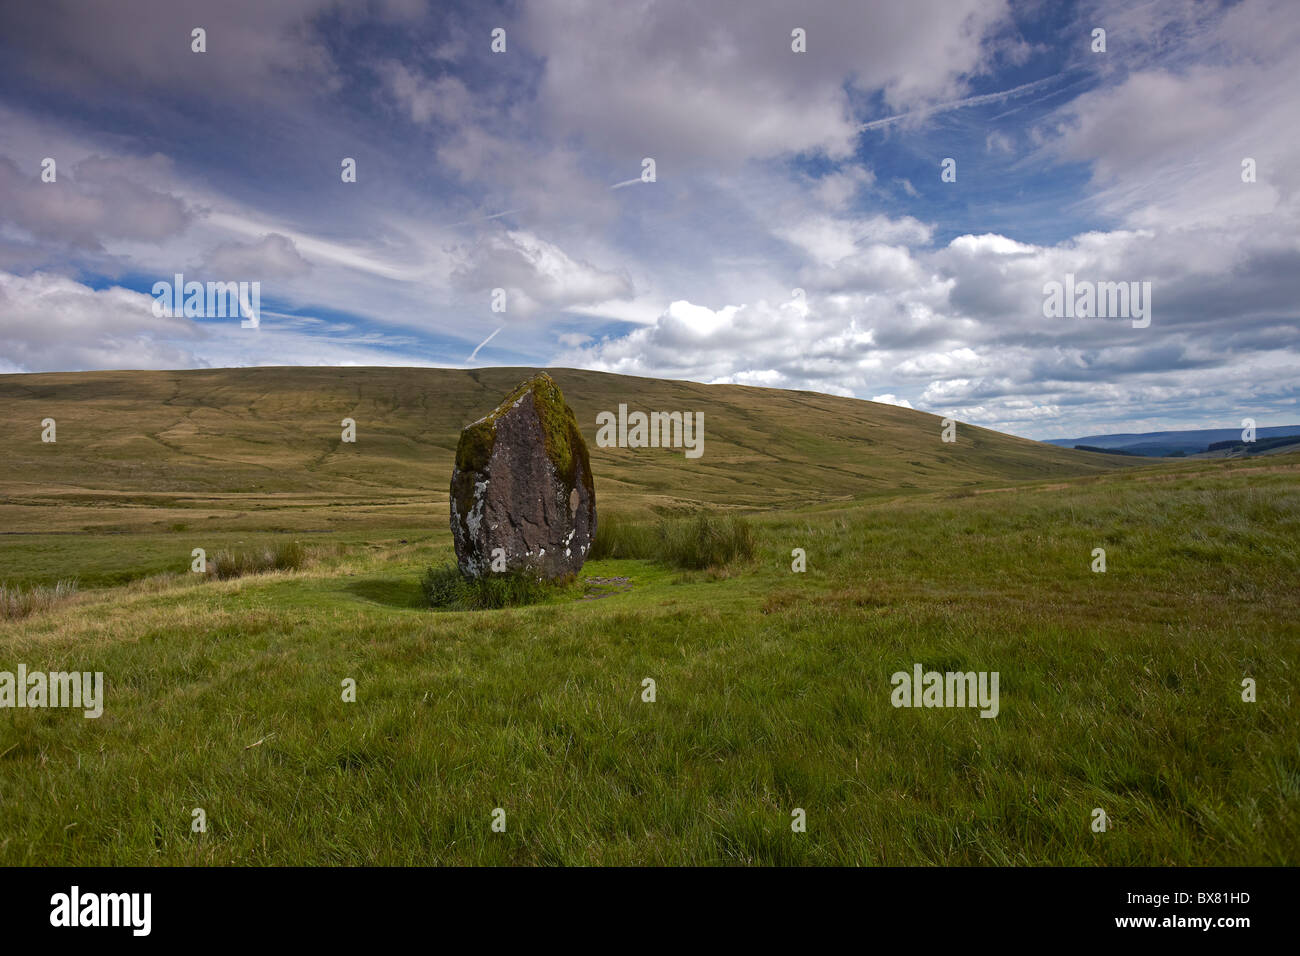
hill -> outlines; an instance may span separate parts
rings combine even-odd
[[[605,533],[654,543],[663,529],[656,514],[742,508],[753,548],[705,567],[632,549],[593,556],[578,579],[538,604],[469,612],[431,610],[421,575],[454,559],[445,502],[456,435],[531,370],[263,369],[0,377],[0,409],[9,441],[0,474],[0,613],[0,671],[103,673],[103,714],[91,720],[70,709],[11,709],[0,720],[0,865],[676,864],[1293,865],[1300,857],[1300,805],[1296,800],[1300,654],[1300,453],[1237,460],[1164,462],[1055,448],[966,426],[945,446],[935,416],[822,395],[553,370],[591,441],[598,411],[631,408],[705,413],[705,456],[667,449],[593,449]],[[896,708],[892,675],[915,669],[1000,674],[998,710]],[[194,547],[249,555],[280,547],[295,558],[233,577],[192,572]],[[1103,838],[1089,826],[1098,806],[1115,822]],[[342,417],[356,418],[357,444],[340,442]],[[44,417],[57,419],[57,443],[38,441]],[[808,831],[791,831],[793,809],[806,810]],[[1258,682],[1258,701],[1241,696],[1245,677]],[[203,808],[209,829],[192,830],[194,809]]]
[[[1211,444],[1229,441],[1241,441],[1242,428],[1176,430],[1145,433],[1121,433],[1089,436],[1070,439],[1051,439],[1046,442],[1059,447],[1075,448],[1082,445],[1149,457],[1162,457],[1180,453],[1190,455],[1212,451]],[[1258,442],[1285,437],[1300,436],[1300,425],[1259,427],[1256,433]],[[1264,449],[1249,449],[1256,452]],[[1225,457],[1220,453],[1214,457]]]
[[[449,529],[422,527],[308,539],[313,556],[303,567],[216,581],[187,572],[190,546],[211,539],[186,533],[0,537],[0,561],[40,560],[45,578],[131,560],[123,548],[156,538],[160,574],[93,589],[0,627],[0,669],[103,672],[107,680],[101,718],[66,710],[9,709],[0,720],[0,865],[940,865],[1293,865],[1300,861],[1300,773],[1294,728],[1300,723],[1300,454],[1261,460],[1190,462],[980,493],[931,492],[753,514],[754,558],[700,571],[623,557],[589,560],[575,593],[544,604],[474,612],[434,612],[421,603],[420,573],[452,557]],[[975,708],[896,709],[891,675],[914,669],[1000,673],[999,715],[985,720]],[[1090,827],[1099,806],[1113,823],[1104,835]],[[793,809],[807,811],[807,833],[791,832]],[[1243,700],[1243,678],[1259,682],[1258,702]],[[793,572],[794,547],[807,549],[807,572]],[[192,831],[193,809],[204,809],[208,831]],[[1095,548],[1106,549],[1107,572],[1095,572]],[[498,807],[508,815],[504,833],[491,826]],[[356,680],[356,700],[341,697],[345,679]],[[643,697],[646,677],[657,682],[657,700]]]
[[[0,462],[0,519],[6,531],[158,531],[184,524],[247,530],[320,530],[348,526],[443,526],[454,451],[461,427],[485,413],[534,369],[260,368],[0,375],[0,415],[7,452]],[[599,502],[631,511],[676,512],[705,504],[758,508],[1092,474],[1132,465],[1116,457],[1066,450],[963,424],[953,445],[940,442],[940,418],[914,410],[809,392],[660,380],[567,369],[551,369],[578,418],[592,452]],[[596,414],[624,403],[632,410],[703,412],[705,424],[704,455],[691,461],[678,449],[596,448]],[[356,443],[343,443],[340,424],[345,417],[356,420]],[[57,442],[41,443],[41,421],[55,418]]]

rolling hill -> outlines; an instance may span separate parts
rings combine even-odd
[[[648,553],[600,553],[548,599],[485,611],[436,610],[421,580],[454,559],[445,498],[456,436],[532,370],[261,369],[0,376],[6,455],[0,463],[0,587],[0,612],[1,671],[103,673],[104,713],[94,720],[65,709],[11,709],[0,720],[0,865],[677,864],[1004,865],[1294,864],[1300,857],[1297,750],[1300,658],[1300,456],[1174,463],[1061,449],[965,426],[945,445],[935,416],[824,395],[553,370],[590,442],[599,410],[703,411],[706,453],[693,461],[676,449],[592,449],[605,534],[653,542],[679,510],[739,508],[753,548],[705,567]],[[915,668],[1001,674],[999,714],[895,707],[890,675]],[[301,560],[229,577],[194,572],[191,548],[245,553],[290,544]],[[1097,806],[1116,822],[1103,838],[1089,826]],[[356,419],[357,444],[340,442],[341,418]],[[41,419],[57,419],[57,443],[40,442]],[[807,810],[808,832],[791,831],[792,809]],[[1242,698],[1243,677],[1259,683],[1258,703]],[[506,832],[490,826],[497,807],[509,814]],[[194,809],[204,809],[210,829],[192,830]]]
[[[362,524],[390,527],[445,524],[446,494],[460,428],[489,410],[533,369],[300,368],[261,367],[215,370],[60,373],[0,376],[0,412],[7,452],[0,464],[0,521],[6,531],[160,530],[194,521],[209,529],[311,530]],[[1033,479],[1066,478],[1133,466],[1117,457],[1062,449],[962,424],[955,444],[940,442],[940,418],[914,410],[816,393],[650,379],[567,369],[552,369],[591,446],[599,502],[629,511],[674,512],[709,505],[765,508]],[[704,412],[705,455],[689,461],[679,449],[596,448],[596,414],[624,403],[632,410]],[[343,443],[340,422],[346,417],[356,420],[357,442]],[[41,421],[56,419],[57,442],[41,443]]]
[[[1090,436],[1072,439],[1051,439],[1045,443],[1057,446],[1071,448],[1081,445],[1151,457],[1162,457],[1181,453],[1187,455],[1205,453],[1211,444],[1241,439],[1242,429],[1238,428],[1177,430],[1143,433],[1122,433]],[[1300,435],[1300,425],[1262,427],[1257,429],[1257,440],[1262,443],[1266,440]]]

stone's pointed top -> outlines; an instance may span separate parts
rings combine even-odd
[[[514,388],[499,404],[495,409],[471,424],[472,426],[496,417],[509,408],[518,403],[525,393],[531,392],[536,393],[541,389],[546,397],[552,397],[563,403],[563,397],[555,381],[546,372],[538,372]]]
[[[451,523],[460,569],[470,577],[501,570],[534,572],[543,577],[558,577],[579,571],[595,534],[596,518],[589,454],[575,416],[552,377],[540,371],[516,387],[487,415],[465,427],[460,437],[451,486]]]
[[[530,395],[542,430],[546,452],[560,475],[571,484],[575,479],[575,470],[578,463],[573,450],[578,449],[582,465],[589,476],[590,470],[588,452],[572,410],[567,404],[557,384],[546,372],[538,372],[517,386],[487,415],[465,427],[457,448],[456,469],[460,471],[477,471],[485,467],[493,445],[498,421],[503,415],[519,406],[525,396]]]

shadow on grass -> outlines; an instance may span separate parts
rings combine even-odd
[[[418,578],[408,577],[372,577],[350,582],[345,587],[346,591],[367,601],[390,607],[417,610],[428,610]]]

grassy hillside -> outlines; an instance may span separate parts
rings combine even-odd
[[[0,524],[7,530],[165,531],[179,522],[202,528],[292,530],[445,523],[453,453],[462,427],[490,410],[533,369],[255,368],[164,372],[137,371],[0,376],[0,429],[7,451],[0,463]],[[628,509],[678,509],[711,502],[733,507],[765,507],[1025,479],[1076,476],[1125,466],[1105,456],[1074,452],[962,424],[955,445],[940,442],[940,419],[917,411],[812,393],[667,381],[561,369],[551,371],[577,415],[592,452],[598,499]],[[594,446],[596,414],[620,404],[645,411],[697,411],[705,414],[705,454],[693,461],[674,449],[599,449]],[[40,422],[47,417],[57,421],[57,444],[40,443]],[[357,422],[357,443],[342,443],[340,421],[349,416]]]
[[[754,558],[695,572],[630,558],[590,561],[575,587],[533,607],[436,613],[422,604],[420,572],[452,558],[445,500],[455,436],[528,371],[262,370],[0,377],[0,405],[13,454],[0,462],[0,583],[27,585],[77,577],[83,590],[19,619],[0,619],[0,670],[102,670],[108,687],[102,718],[55,709],[0,709],[0,865],[305,863],[1298,864],[1300,853],[1300,453],[1247,460],[1156,463],[1061,450],[964,427],[955,446],[940,443],[938,419],[904,409],[807,394],[554,371],[590,440],[599,409],[704,410],[707,453],[697,462],[669,450],[592,449],[601,512],[636,522],[695,509],[746,513],[758,540]],[[925,669],[999,671],[1001,711],[894,709],[889,675],[919,662]],[[299,568],[213,581],[188,573],[189,551],[300,541],[307,561]],[[357,419],[358,445],[339,444],[337,422]],[[39,444],[42,417],[58,419],[58,445]],[[1112,822],[1104,835],[1089,827],[1099,806]],[[1257,680],[1258,701],[1241,700],[1242,678]],[[807,811],[807,833],[791,832],[793,809]],[[1106,549],[1107,572],[1092,572],[1093,548]],[[793,548],[806,550],[807,572],[792,571]],[[207,813],[207,833],[191,830],[194,808]],[[507,811],[506,832],[491,830],[493,809]],[[644,678],[656,681],[656,702],[642,701]],[[341,699],[344,679],[356,680],[356,702]]]
[[[403,543],[381,530],[304,569],[216,582],[161,576],[84,596],[21,622],[0,622],[0,661],[7,668],[103,670],[109,689],[99,720],[50,709],[0,712],[0,864],[378,863],[1241,864],[1300,863],[1300,489],[1300,457],[1190,471],[1143,473],[978,494],[936,493],[771,513],[758,519],[760,553],[750,565],[681,573],[639,560],[589,562],[586,575],[627,578],[632,588],[606,597],[479,613],[436,613],[420,608],[419,571],[451,555],[446,532]],[[918,662],[928,668],[999,671],[1002,712],[993,720],[969,710],[893,709],[889,676]],[[1107,573],[1089,571],[1093,547],[1108,549]],[[807,549],[808,572],[791,573],[791,548]],[[1258,680],[1258,703],[1240,700],[1244,676]],[[1112,821],[1104,835],[1089,828],[1096,807]],[[807,833],[790,831],[793,809],[807,811]],[[208,833],[190,830],[194,807],[206,811]],[[343,679],[357,680],[357,702],[340,699]],[[657,681],[657,701],[642,702],[644,678]],[[505,833],[490,829],[496,807],[508,813]]]

